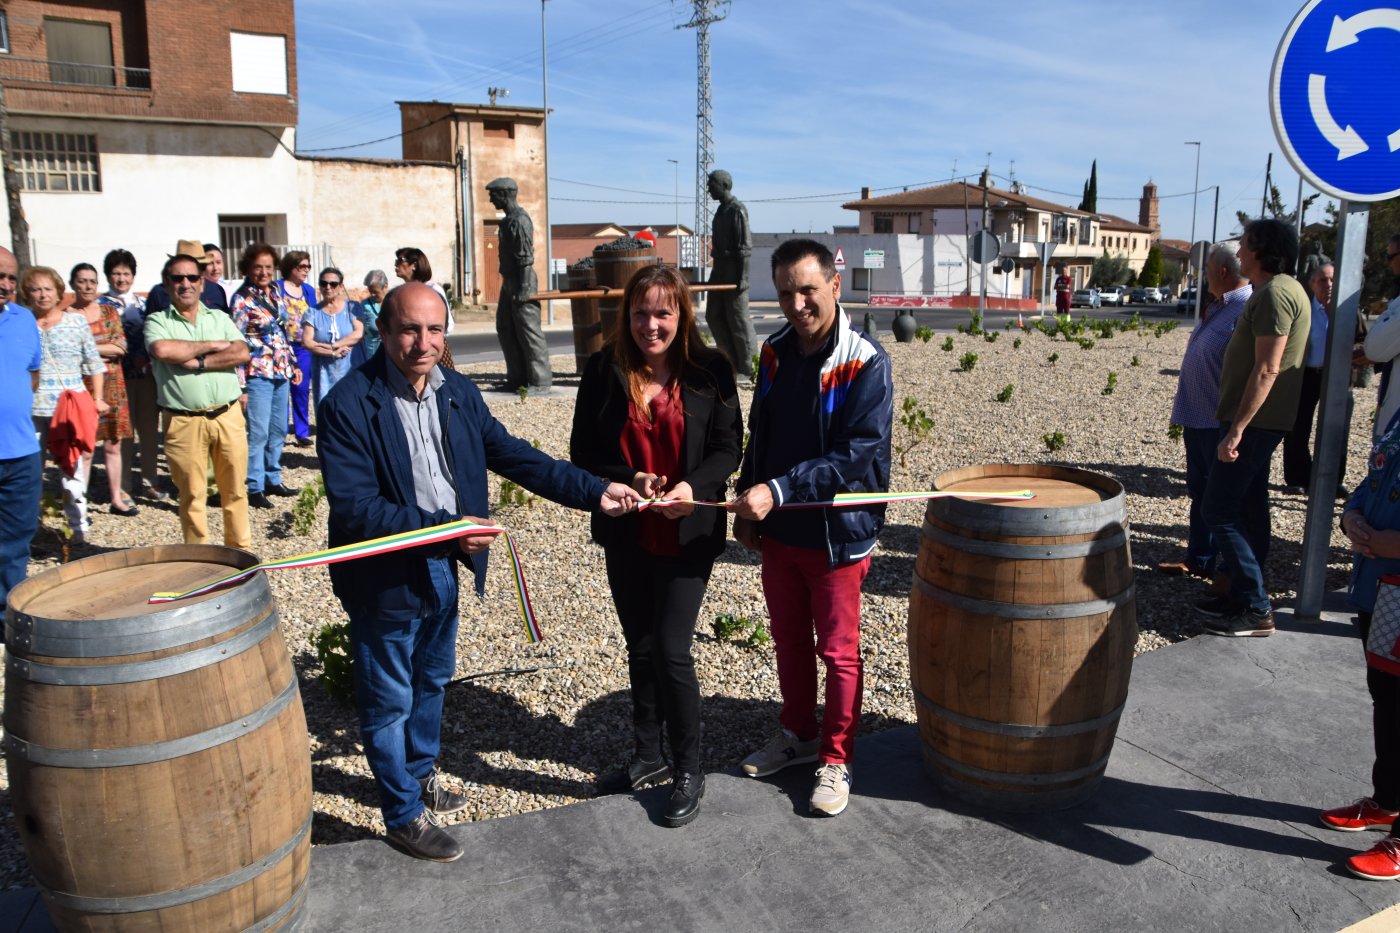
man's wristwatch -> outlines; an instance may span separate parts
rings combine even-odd
[[[202,372],[206,370],[206,365],[205,354],[202,354],[197,357],[199,363],[198,370]]]

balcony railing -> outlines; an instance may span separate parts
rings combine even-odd
[[[38,59],[31,59],[0,55],[0,81],[31,84],[123,89],[146,91],[151,90],[151,73],[149,69],[119,67]]]

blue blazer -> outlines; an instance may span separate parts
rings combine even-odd
[[[491,415],[474,383],[459,373],[447,371],[437,402],[450,474],[458,495],[460,513],[423,511],[416,503],[408,445],[387,379],[388,359],[382,347],[369,361],[343,378],[323,401],[318,412],[317,444],[330,508],[328,535],[331,547],[443,524],[468,515],[489,516],[486,473],[489,469],[542,496],[571,507],[590,511],[598,507],[607,483],[565,462],[553,459],[513,436]],[[330,565],[332,588],[343,604],[370,610],[385,619],[413,619],[437,608],[425,561],[432,556],[453,556],[474,569],[477,594],[484,592],[486,555],[467,556],[454,541]]]

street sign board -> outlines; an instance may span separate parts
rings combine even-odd
[[[864,263],[865,269],[884,269],[885,250],[867,249],[863,253]]]
[[[1211,246],[1211,242],[1204,240],[1196,242],[1191,249],[1190,262],[1191,268],[1198,273],[1202,272],[1205,268],[1209,250]]]
[[[1055,249],[1055,243],[1052,241],[1043,241],[1038,244],[1038,250],[1041,264],[1047,266],[1049,265]]]
[[[1393,92],[1400,83],[1400,7],[1384,0],[1309,0],[1288,27],[1275,54],[1270,83],[1270,111],[1275,132],[1283,152],[1297,171],[1321,191],[1344,200],[1368,202],[1400,196],[1400,97]]]
[[[835,251],[834,260],[834,264],[837,270],[842,272],[846,267],[846,262],[842,248],[838,246]]]
[[[999,242],[995,236],[985,229],[969,237],[969,252],[973,261],[983,264],[989,263],[997,257],[1000,247]]]

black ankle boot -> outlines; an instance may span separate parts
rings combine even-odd
[[[634,755],[627,764],[607,773],[597,780],[595,787],[595,796],[602,796],[629,792],[638,790],[656,783],[670,772],[664,759],[659,756],[653,759],[644,759]]]
[[[667,826],[674,828],[683,826],[695,819],[699,811],[700,801],[704,793],[705,779],[703,773],[695,773],[679,772],[674,779],[672,792],[664,816],[664,821]]]

